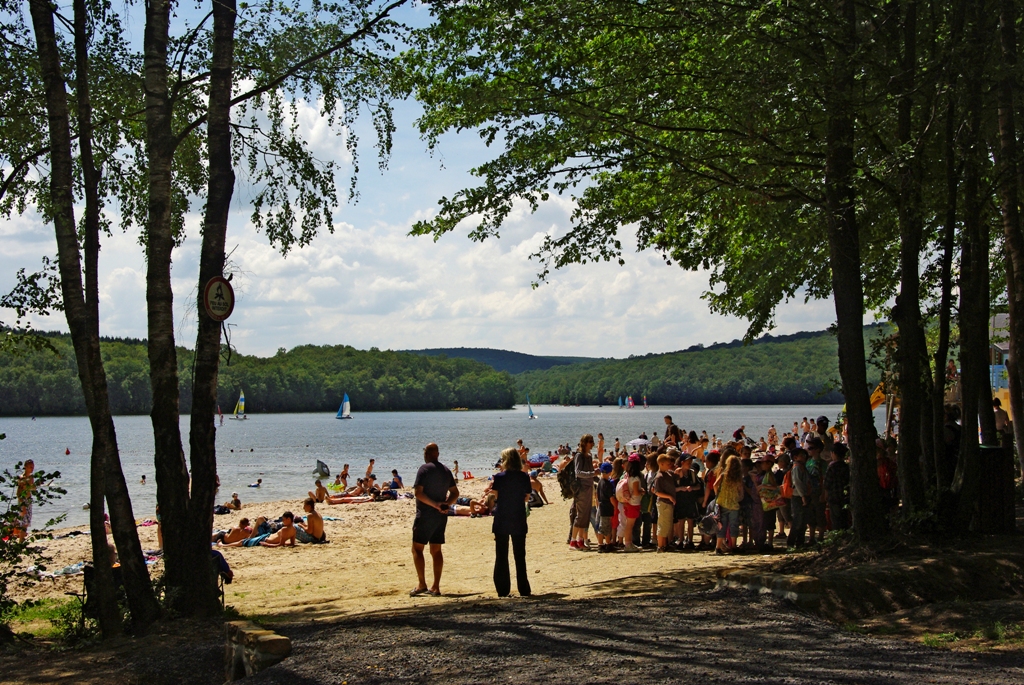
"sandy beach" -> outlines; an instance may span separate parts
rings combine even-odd
[[[235,574],[235,581],[226,588],[226,602],[246,616],[287,619],[326,618],[433,602],[459,602],[496,596],[492,582],[494,552],[490,518],[453,517],[447,526],[442,598],[408,596],[416,581],[410,552],[415,503],[412,499],[356,505],[317,506],[323,516],[342,519],[325,522],[329,545],[299,545],[294,548],[222,548]],[[648,550],[638,554],[602,554],[569,550],[566,545],[569,502],[561,500],[555,478],[543,478],[550,505],[534,510],[529,519],[528,560],[534,594],[577,598],[614,593],[618,584],[627,583],[635,576],[688,570],[694,582],[712,582],[715,568],[743,565],[763,560],[760,555],[719,557],[703,552],[658,554]],[[82,587],[82,575],[35,580],[20,576],[14,591],[18,600],[58,597]],[[42,542],[51,561],[47,568],[56,569],[91,558],[87,534]],[[251,520],[261,515],[276,519],[284,511],[302,512],[302,496],[291,500],[243,505],[243,511],[215,517],[215,527],[228,527],[244,516]],[[460,494],[473,497],[482,493],[488,481],[482,478],[459,483]],[[156,526],[138,527],[143,549],[156,549]],[[162,560],[149,567],[154,577],[162,572]],[[55,531],[61,536],[80,528]]]

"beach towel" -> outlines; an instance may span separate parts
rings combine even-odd
[[[258,546],[260,542],[264,541],[270,536],[270,532],[265,534],[259,535],[247,539],[243,541],[243,547],[253,547]]]

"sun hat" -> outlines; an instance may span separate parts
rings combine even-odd
[[[816,417],[815,423],[830,423],[830,421],[828,417],[823,415]]]
[[[682,453],[678,448],[674,447],[670,447],[666,452],[667,455],[674,458],[678,458]]]
[[[608,462],[604,462],[599,466],[599,470],[603,473],[611,473],[613,469],[613,465]]]
[[[634,452],[629,455],[628,460],[630,462],[637,462],[641,460],[640,456],[638,453]]]

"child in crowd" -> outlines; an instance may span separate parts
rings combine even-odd
[[[676,502],[676,486],[672,472],[674,457],[664,454],[657,458],[658,471],[654,478],[650,491],[657,497],[658,520],[657,529],[657,552],[668,552],[668,543],[672,540],[674,512]]]
[[[600,477],[597,491],[600,520],[600,526],[597,536],[599,545],[598,552],[613,552],[612,523],[615,507],[613,503],[615,486],[611,478],[613,466],[610,462],[604,462],[599,465]]]

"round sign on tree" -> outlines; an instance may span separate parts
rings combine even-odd
[[[234,305],[234,295],[232,287],[228,280],[219,275],[209,280],[204,289],[203,301],[207,314],[214,320],[219,322],[225,320],[231,315]]]

